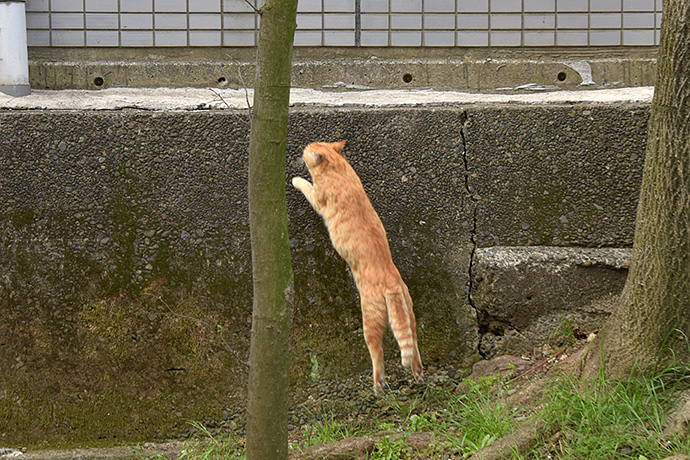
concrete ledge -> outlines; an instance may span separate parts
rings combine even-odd
[[[409,48],[296,48],[294,52],[292,86],[316,89],[396,89],[429,88],[437,90],[485,91],[530,91],[547,89],[610,88],[653,85],[656,72],[656,48],[612,48],[567,48],[493,49]],[[234,88],[252,87],[254,75],[254,50],[249,48],[153,49],[114,49],[32,48],[30,52],[30,83],[34,89],[101,89],[113,87],[198,87]]]
[[[307,107],[317,108],[348,107],[376,108],[381,107],[436,107],[454,105],[471,106],[530,105],[615,104],[651,104],[654,87],[640,87],[602,90],[558,91],[527,94],[477,94],[453,91],[413,90],[377,90],[336,92],[315,90],[306,88],[292,88],[290,97],[291,105],[296,108]],[[159,111],[232,110],[245,110],[253,99],[253,90],[242,90],[203,88],[113,88],[100,91],[86,90],[65,90],[61,91],[35,90],[31,95],[20,98],[0,94],[0,109],[25,110],[111,110],[136,109]]]
[[[626,279],[632,253],[632,249],[602,248],[527,247],[492,247],[488,248],[477,248],[473,260],[470,298],[475,308],[482,333],[480,348],[484,356],[489,357],[504,354],[531,353],[570,330],[577,329],[583,332],[598,328],[609,315],[614,301],[622,289]]]
[[[177,441],[164,443],[150,443],[148,442],[143,445],[133,446],[126,446],[106,448],[91,448],[56,450],[32,450],[24,452],[14,449],[8,449],[7,453],[3,454],[0,448],[0,459],[5,460],[13,458],[21,460],[138,460],[150,458],[161,459],[171,459],[178,458],[184,450],[184,443]]]

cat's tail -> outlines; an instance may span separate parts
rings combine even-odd
[[[412,301],[404,285],[402,291],[389,292],[385,296],[388,314],[390,324],[401,351],[401,357],[403,366],[412,368],[415,379],[419,382],[423,381],[423,371],[421,359],[418,349],[416,334],[416,323],[412,307]]]

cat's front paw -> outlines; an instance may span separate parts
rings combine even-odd
[[[293,177],[292,181],[292,185],[299,190],[303,191],[305,189],[311,186],[311,184],[306,180],[300,177]]]

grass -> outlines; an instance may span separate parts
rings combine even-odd
[[[324,414],[309,414],[310,421],[303,427],[300,440],[292,443],[291,448],[301,450],[317,444],[328,444],[353,436],[381,436],[381,442],[369,455],[368,460],[397,459],[463,459],[471,456],[511,431],[528,416],[538,417],[545,421],[557,434],[539,444],[526,454],[513,453],[513,460],[535,460],[558,459],[566,460],[613,459],[649,460],[662,459],[671,455],[690,452],[690,439],[666,438],[663,432],[664,415],[674,407],[679,391],[687,388],[690,377],[687,369],[667,369],[652,377],[631,377],[628,381],[612,382],[602,379],[585,386],[565,375],[553,378],[545,387],[541,402],[530,410],[511,408],[508,403],[509,378],[498,376],[463,382],[462,392],[446,389],[428,388],[404,401],[389,393],[380,396],[379,406],[364,420],[348,420],[331,412]],[[240,438],[234,435],[213,436],[201,425],[195,424],[200,437],[191,441],[182,458],[193,460],[244,458],[244,447]],[[433,432],[434,440],[426,451],[413,452],[405,440],[413,432]],[[393,433],[403,433],[394,439]]]
[[[226,432],[219,434],[212,434],[204,424],[193,421],[189,422],[193,429],[193,433],[189,440],[185,442],[185,447],[177,459],[180,460],[245,460],[244,440],[237,436],[231,432]],[[168,457],[157,455],[149,458],[156,460],[168,460]]]
[[[581,385],[567,376],[561,376],[545,396],[545,409],[539,414],[547,423],[559,429],[560,435],[557,440],[534,449],[529,458],[537,459],[556,458],[566,460],[580,460],[616,458],[623,456],[634,459],[649,460],[665,458],[674,454],[687,454],[690,450],[690,439],[668,438],[663,433],[664,416],[676,405],[679,390],[686,389],[690,376],[687,369],[668,368],[651,377],[633,376],[628,380],[610,382],[601,378],[589,385]]]
[[[297,444],[293,447],[305,447],[322,444],[328,444],[336,442],[349,437],[356,436],[359,432],[354,426],[336,420],[336,415],[332,413],[325,416],[318,414],[311,414],[312,422],[305,427],[304,434],[304,440],[301,444]]]

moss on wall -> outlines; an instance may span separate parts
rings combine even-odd
[[[124,294],[81,305],[71,325],[72,336],[44,335],[41,320],[10,326],[4,322],[0,327],[5,340],[2,367],[7,370],[3,378],[3,396],[0,400],[0,415],[3,437],[14,445],[75,445],[128,442],[166,438],[187,431],[184,419],[218,418],[225,409],[241,403],[244,388],[227,386],[244,380],[244,370],[224,349],[219,333],[222,328],[224,339],[241,354],[247,354],[246,345],[242,338],[248,331],[246,323],[241,328],[229,317],[210,311],[200,299],[176,296],[169,288],[165,279],[157,279],[136,297]]]

